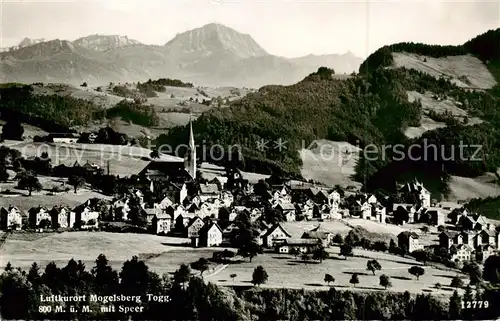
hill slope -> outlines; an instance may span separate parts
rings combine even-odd
[[[469,61],[479,62],[485,67],[477,72],[485,74],[486,67],[495,76],[495,56],[486,52],[475,58],[462,47],[444,47],[419,44],[405,44],[384,47],[368,58],[361,67],[362,74],[346,79],[334,79],[328,69],[321,68],[298,83],[290,86],[267,86],[231,104],[229,109],[211,111],[199,118],[194,126],[198,141],[205,141],[208,145],[216,143],[226,146],[241,144],[245,157],[245,170],[266,173],[283,171],[296,176],[308,172],[301,166],[315,152],[304,150],[313,140],[324,139],[349,143],[366,149],[367,145],[372,144],[375,150],[370,159],[361,155],[356,167],[355,179],[362,182],[366,181],[368,190],[383,189],[390,192],[396,188],[396,182],[418,177],[439,195],[450,192],[448,182],[456,183],[455,176],[476,177],[488,172],[495,172],[500,165],[500,92],[495,85],[492,89],[473,90],[466,88],[451,77],[438,76],[427,71],[393,65],[393,54],[389,49],[394,47],[403,52],[431,57],[440,57],[453,54],[470,57],[465,60],[458,60],[458,67],[441,66],[443,70],[450,69],[449,73],[467,67],[460,64]],[[490,31],[468,42],[467,48],[481,48],[500,39],[500,31]],[[160,137],[159,141],[174,144],[187,134],[186,128],[177,128],[167,135]],[[425,158],[424,149],[428,144],[435,144],[439,152],[435,157]],[[429,125],[431,119],[438,125],[408,136],[409,130]],[[460,144],[467,146],[463,155],[448,156],[454,150],[458,152]],[[276,142],[280,139],[287,141],[286,148],[276,148]],[[487,89],[495,83],[490,76],[488,86],[480,86]],[[453,191],[463,194],[459,186],[454,186]],[[262,149],[262,140],[268,142],[267,148]],[[477,144],[483,147],[478,152],[473,148]],[[491,57],[487,62],[483,60],[485,56]],[[299,156],[298,150],[302,150],[302,160]],[[412,151],[411,146],[420,146]],[[318,166],[316,161],[309,166]],[[476,79],[485,78],[479,74]],[[471,80],[475,74],[471,72]]]
[[[31,83],[36,82],[61,82],[74,84],[86,83],[100,85],[111,82],[131,82],[168,77],[190,82],[212,86],[235,86],[258,87],[268,84],[293,84],[322,65],[332,66],[339,73],[350,73],[356,70],[361,62],[360,58],[350,55],[307,56],[299,59],[290,59],[269,55],[250,35],[242,34],[221,24],[209,24],[202,27],[179,34],[163,46],[148,46],[123,36],[90,35],[72,42],[58,40],[34,43],[26,42],[24,47],[6,52],[0,53],[0,78],[7,82]]]

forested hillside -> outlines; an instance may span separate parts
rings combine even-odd
[[[38,85],[10,84],[0,84],[0,115],[1,119],[6,120],[15,119],[33,125],[50,132],[64,132],[69,130],[69,127],[80,125],[87,125],[89,122],[102,120],[107,118],[120,117],[127,121],[140,125],[149,126],[154,126],[158,124],[159,120],[158,116],[153,108],[139,103],[124,100],[112,108],[106,109],[89,100],[71,97],[70,95],[59,95],[55,94],[45,95],[37,94],[34,89]]]
[[[377,145],[381,153],[383,146],[401,144],[402,154],[408,156],[408,148],[413,145],[434,144],[438,146],[437,156],[426,160],[415,161],[405,157],[393,162],[395,155],[392,149],[387,150],[375,160],[368,161],[362,158],[358,165],[356,179],[361,182],[366,182],[370,190],[394,190],[397,181],[419,176],[439,194],[447,192],[447,183],[450,175],[474,177],[488,171],[495,171],[500,165],[500,91],[498,87],[485,91],[472,91],[457,87],[445,78],[437,78],[417,70],[377,68],[391,65],[392,51],[405,51],[436,57],[474,53],[493,69],[500,54],[500,29],[481,35],[461,46],[431,46],[422,44],[404,43],[384,47],[371,55],[360,69],[364,73],[344,80],[336,80],[323,68],[293,86],[263,86],[259,91],[233,103],[226,109],[215,109],[196,120],[194,127],[197,142],[204,141],[206,145],[217,143],[227,146],[240,143],[243,147],[246,170],[268,173],[278,170],[298,176],[301,164],[297,150],[308,146],[311,141],[322,138],[339,141],[345,141],[361,147],[371,144]],[[418,126],[422,114],[420,101],[409,103],[407,91],[428,92],[452,99],[470,115],[484,119],[483,123],[471,126],[444,115],[432,115],[446,120],[447,127],[428,132],[418,138],[410,140],[403,133],[408,126]],[[187,128],[177,128],[159,138],[158,143],[178,144],[187,138]],[[273,142],[280,138],[287,141],[287,150],[273,149]],[[261,140],[270,141],[267,150],[257,150],[257,143]],[[414,148],[413,155],[417,158],[425,153],[422,148]],[[464,150],[464,157],[458,157],[459,145],[469,145]],[[476,153],[475,145],[483,145],[482,149]],[[456,157],[449,157],[453,150]]]

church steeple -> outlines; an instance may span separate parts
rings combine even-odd
[[[188,149],[186,155],[184,165],[185,163],[185,169],[190,175],[193,179],[196,179],[196,147],[195,145],[193,132],[192,125],[191,115],[190,114],[189,129],[190,129],[189,134],[189,138]]]

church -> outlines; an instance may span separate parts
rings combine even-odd
[[[152,160],[139,174],[139,177],[144,178],[151,182],[152,189],[154,189],[154,185],[158,183],[163,184],[167,183],[182,184],[196,180],[197,165],[196,164],[196,150],[191,120],[189,126],[189,139],[187,151],[183,160],[180,158],[167,155],[161,155],[159,159]],[[173,158],[168,160],[160,158]]]

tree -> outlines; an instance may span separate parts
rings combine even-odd
[[[83,176],[77,175],[73,175],[68,178],[68,184],[74,187],[74,193],[76,194],[78,188],[83,186],[85,183],[85,179]]]
[[[38,287],[40,284],[41,275],[40,274],[40,270],[38,265],[35,261],[31,266],[28,273],[27,278],[27,279],[34,287]]]
[[[449,316],[451,320],[456,320],[460,319],[461,313],[461,301],[462,303],[461,297],[456,290],[455,290],[450,298],[449,309]]]
[[[5,167],[6,166],[0,165],[0,182],[5,182],[9,179],[9,175]]]
[[[97,294],[104,295],[109,295],[115,292],[118,286],[118,273],[111,267],[107,258],[104,254],[100,254],[95,261],[95,266],[92,268],[91,273],[94,279],[94,290]]]
[[[160,155],[158,150],[154,149],[155,150],[152,150],[150,154],[150,158],[155,159],[160,158]]]
[[[424,266],[430,259],[430,254],[428,251],[424,250],[416,250],[411,253],[411,257],[412,255],[416,260],[424,263]]]
[[[303,253],[301,256],[301,260],[306,264],[310,259],[311,258],[309,254],[307,253]]]
[[[292,248],[289,253],[289,254],[293,255],[296,259],[297,257],[300,253],[300,252],[297,248],[293,247]]]
[[[324,281],[326,283],[329,285],[331,284],[329,283],[333,283],[335,282],[335,278],[331,275],[329,274],[325,274]]]
[[[384,274],[379,277],[379,282],[380,286],[383,286],[386,290],[388,287],[392,287],[392,283],[391,282],[390,277]]]
[[[384,252],[388,250],[388,246],[386,242],[382,241],[375,241],[373,245],[373,249],[376,251]]]
[[[22,189],[28,190],[29,194],[29,196],[31,196],[33,191],[38,191],[42,189],[42,186],[37,177],[33,174],[28,174],[26,175],[25,175],[19,180],[17,188]]]
[[[413,275],[419,280],[419,277],[423,275],[424,275],[425,271],[424,268],[423,268],[419,266],[411,266],[413,267],[409,268],[408,272]]]
[[[329,253],[326,250],[323,246],[320,246],[314,250],[313,254],[313,258],[314,260],[318,260],[321,262],[326,259],[330,257]]]
[[[263,266],[258,265],[254,270],[252,276],[252,283],[255,285],[260,285],[265,283],[268,279],[268,275],[266,271],[263,267]]]
[[[340,255],[344,256],[345,258],[346,260],[348,256],[353,256],[353,250],[352,245],[348,244],[349,243],[345,243],[340,246]]]
[[[203,274],[209,267],[209,261],[205,258],[201,258],[197,261],[192,263],[191,266],[192,269],[200,271],[200,275],[203,279]]]
[[[191,277],[191,269],[186,264],[182,264],[179,269],[174,272],[174,276],[173,278],[175,283],[178,284],[184,284],[189,281],[189,280]]]
[[[486,260],[484,264],[483,272],[483,276],[485,280],[490,282],[496,284],[500,283],[500,256],[498,255],[490,255]]]
[[[10,261],[9,261],[4,268],[4,271],[9,272],[13,271],[13,267]]]
[[[458,276],[454,276],[451,281],[450,286],[456,288],[463,287],[464,283],[462,279]]]
[[[259,254],[263,254],[263,250],[261,246],[254,241],[251,241],[251,242],[247,244],[243,244],[238,251],[238,254],[244,257],[248,257],[250,262],[252,262],[252,259]]]
[[[338,234],[336,234],[332,239],[332,243],[341,244],[343,243],[343,239],[342,235]]]
[[[373,274],[374,275],[375,275],[375,271],[380,270],[382,268],[380,264],[377,260],[368,260],[367,263],[367,270],[371,271]]]
[[[233,273],[229,275],[231,276],[230,277],[233,281],[234,283],[234,280],[237,276],[237,274]]]
[[[478,264],[473,262],[469,262],[465,263],[461,271],[469,275],[470,280],[470,284],[474,285],[480,282],[482,277],[482,272]]]
[[[349,282],[355,287],[357,283],[358,285],[360,281],[359,282],[359,277],[357,273],[353,273],[351,278]]]
[[[13,140],[18,140],[22,141],[23,139],[24,129],[20,122],[16,120],[12,120],[14,121],[8,121],[2,128],[2,139]]]

